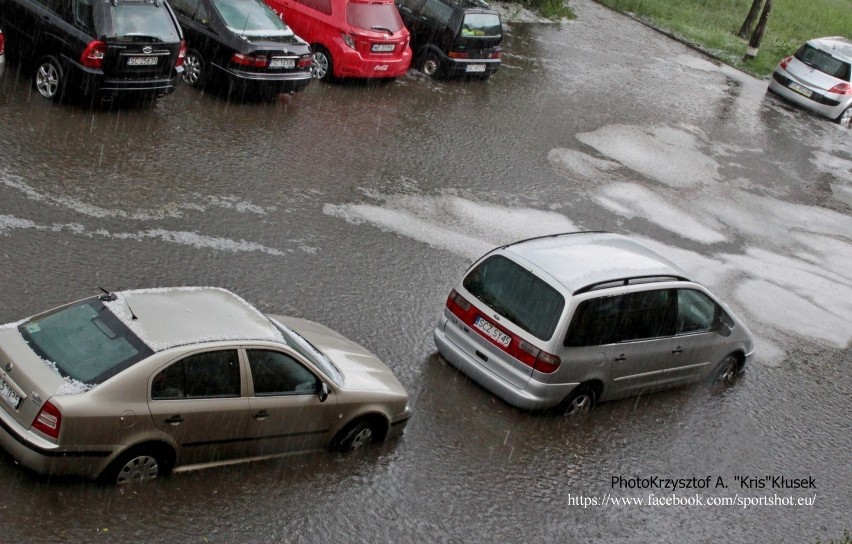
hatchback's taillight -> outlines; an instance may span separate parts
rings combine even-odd
[[[302,68],[307,68],[311,66],[313,59],[312,54],[307,54],[300,56],[297,62],[297,67]]]
[[[58,439],[59,432],[61,424],[61,414],[55,406],[49,402],[45,402],[33,422],[32,427],[40,431],[46,435],[54,439]]]
[[[5,39],[4,35],[1,31],[0,34],[0,54],[1,56],[4,52],[5,44]]]
[[[836,85],[827,92],[831,93],[843,95],[852,95],[852,84],[844,82]]]
[[[780,68],[785,69],[786,69],[793,57],[791,56],[785,57],[787,58],[782,59],[780,63],[779,64]]]
[[[263,56],[244,55],[236,52],[231,57],[231,61],[239,65],[257,68],[263,68],[267,66],[267,58]]]
[[[175,65],[177,67],[182,66],[186,55],[187,50],[186,41],[181,39],[180,47],[177,59]]]
[[[107,48],[106,43],[96,40],[89,43],[81,55],[80,62],[85,67],[98,69],[102,68],[103,59]]]
[[[350,35],[345,33],[341,33],[341,37],[345,44],[351,48],[356,50],[356,46],[354,38]]]

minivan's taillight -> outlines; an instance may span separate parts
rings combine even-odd
[[[180,46],[178,56],[176,61],[175,66],[178,67],[182,66],[186,55],[187,50],[186,41],[181,39]]]
[[[102,68],[103,59],[107,48],[106,43],[96,40],[89,43],[81,55],[80,62],[85,67],[98,69]]]
[[[827,92],[831,93],[843,95],[852,95],[852,84],[844,82],[836,85]]]
[[[32,427],[40,431],[46,435],[54,439],[58,439],[59,432],[62,420],[60,411],[54,405],[49,402],[45,402],[33,422]]]
[[[313,54],[305,54],[300,57],[297,62],[297,67],[302,68],[307,68],[311,66],[313,59]]]
[[[459,58],[463,59],[469,57],[469,53],[465,52],[450,51],[448,55],[451,58]]]
[[[231,57],[231,61],[239,65],[257,68],[263,68],[267,66],[267,60],[266,56],[261,56],[245,55],[235,52]]]
[[[782,59],[780,63],[779,64],[780,68],[785,69],[786,69],[793,57],[791,56],[785,57],[787,58]]]
[[[541,373],[551,373],[555,371],[559,368],[561,361],[559,357],[539,349],[527,342],[519,339],[517,343],[517,350],[513,353],[512,347],[514,343],[509,346],[509,353],[528,366]]]

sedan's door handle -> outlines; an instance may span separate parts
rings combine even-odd
[[[252,417],[258,420],[262,420],[267,418],[270,415],[268,411],[264,410],[262,410],[252,415]]]
[[[628,358],[623,354],[620,355],[614,359],[616,362],[620,362],[625,360]]]
[[[673,355],[674,354],[677,354],[682,353],[683,349],[679,346],[676,347],[676,348],[672,350]]]
[[[166,419],[165,422],[169,424],[174,426],[178,425],[185,420],[184,419],[181,415],[175,415],[171,417]]]

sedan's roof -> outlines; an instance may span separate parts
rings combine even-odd
[[[174,346],[222,340],[266,340],[283,342],[284,338],[271,321],[245,300],[228,290],[212,287],[173,287],[164,288],[121,291],[116,293],[116,300],[104,302],[130,329],[155,351],[160,351]]]
[[[674,264],[650,249],[625,236],[603,232],[580,232],[536,238],[505,246],[504,250],[520,257],[537,266],[549,274],[570,292],[575,293],[593,285],[631,278],[655,277],[659,276],[686,278],[686,274]]]
[[[811,40],[810,43],[815,45],[820,49],[829,53],[838,58],[850,63],[852,63],[852,41],[844,37],[838,36],[828,37]]]

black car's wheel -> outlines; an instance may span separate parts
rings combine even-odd
[[[168,474],[171,470],[171,459],[160,449],[147,446],[140,446],[129,450],[117,458],[106,470],[102,476],[103,481],[109,484],[120,485],[140,481],[151,480]]]
[[[842,126],[848,128],[852,128],[852,105],[851,107],[846,108],[837,119],[837,122]]]
[[[182,77],[182,81],[187,84],[198,88],[202,88],[206,80],[207,74],[206,66],[203,58],[197,50],[191,49],[186,54],[183,64],[184,70]]]
[[[361,449],[376,440],[377,434],[367,420],[359,420],[346,428],[339,434],[339,439],[335,441],[335,450],[342,453],[350,453]]]
[[[52,56],[45,56],[39,60],[34,76],[33,85],[40,95],[55,102],[59,102],[64,98],[65,86],[64,72],[58,60]]]
[[[594,389],[587,385],[580,385],[573,390],[560,405],[560,410],[564,415],[574,417],[586,415],[592,410],[596,402],[596,394]]]
[[[333,72],[333,61],[330,52],[321,45],[314,46],[313,59],[311,70],[313,77],[319,80],[326,81],[331,81],[334,79]]]
[[[718,365],[712,375],[711,385],[715,387],[726,388],[735,384],[737,380],[739,372],[739,365],[737,359],[734,355],[728,355]]]
[[[439,77],[441,69],[441,62],[439,57],[434,53],[429,52],[424,55],[419,64],[420,70],[426,75],[434,79]]]

